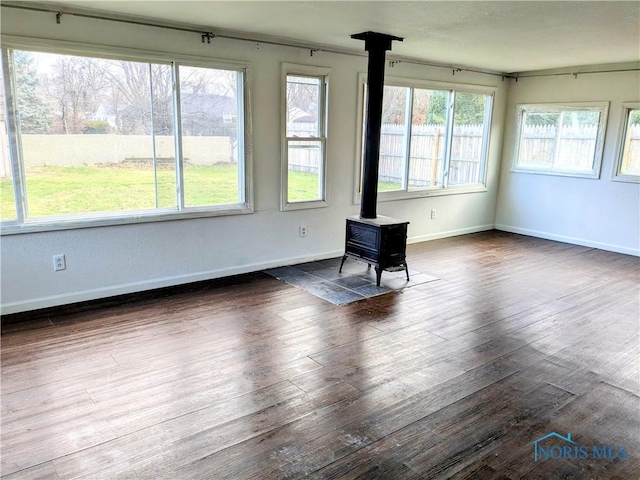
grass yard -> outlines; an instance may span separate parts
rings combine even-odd
[[[155,193],[153,171],[149,168],[57,167],[43,167],[29,170],[26,175],[27,191],[30,217],[41,217],[84,213],[155,209]],[[237,203],[239,196],[237,166],[186,166],[184,171],[185,201],[187,206],[221,205]],[[160,207],[176,207],[175,170],[158,170],[158,202]],[[309,198],[317,194],[317,175],[292,171],[291,181],[295,188],[294,200]],[[0,179],[0,218],[5,221],[15,217],[12,179]]]
[[[310,201],[318,200],[319,180],[318,174],[298,172],[299,171],[288,170],[288,195],[287,199],[289,202]]]
[[[155,205],[155,191],[153,171],[149,168],[54,167],[45,167],[28,170],[26,177],[27,191],[30,217],[43,217],[55,215],[66,215],[82,213],[153,209]],[[237,166],[187,166],[184,171],[185,187],[185,202],[187,206],[216,205],[238,203]],[[158,203],[160,207],[176,207],[175,170],[163,170],[157,171],[158,183]],[[10,179],[1,179],[0,184],[1,202],[0,206],[1,218],[5,220],[15,216],[12,184]]]
[[[60,215],[68,215],[97,212],[114,212],[126,210],[155,209],[155,193],[153,172],[150,168],[84,167],[43,167],[28,170],[26,176],[29,216],[33,218]],[[238,203],[238,192],[237,167],[233,165],[218,166],[186,166],[184,173],[186,206],[198,206],[232,204]],[[289,201],[316,200],[318,192],[318,178],[317,174],[289,171]],[[175,170],[158,170],[158,202],[160,207],[170,208],[176,206]],[[8,220],[16,218],[11,178],[0,179],[0,220]],[[393,189],[394,184],[380,183],[379,191]]]

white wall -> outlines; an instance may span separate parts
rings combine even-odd
[[[2,33],[203,56],[251,62],[254,71],[252,96],[253,120],[255,214],[4,236],[0,238],[1,268],[1,301],[4,314],[217,277],[341,254],[344,240],[344,218],[359,212],[359,206],[353,204],[354,167],[357,135],[356,129],[357,73],[366,71],[366,58],[318,52],[311,58],[307,50],[219,39],[203,45],[199,35],[64,16],[61,25],[57,25],[53,14],[2,9]],[[280,152],[280,62],[332,67],[330,95],[328,159],[328,209],[279,212]],[[453,78],[451,70],[399,63],[392,71],[393,76],[494,86],[496,90],[489,157],[488,192],[425,198],[379,203],[378,214],[408,219],[410,242],[493,228],[508,82],[494,76],[459,72]],[[53,273],[52,256],[64,253],[67,258],[67,270]],[[301,223],[309,226],[309,236],[298,238],[298,227]],[[432,207],[438,210],[438,220],[430,220],[428,212]],[[363,43],[354,41],[354,49],[363,49]]]
[[[640,255],[640,184],[611,181],[614,166],[617,143],[621,126],[622,102],[638,101],[640,96],[640,74],[635,71],[603,74],[594,73],[574,76],[554,76],[531,78],[522,78],[510,85],[506,118],[505,135],[496,218],[497,229],[636,255]],[[600,180],[511,172],[514,138],[514,121],[516,105],[522,103],[575,102],[581,101],[610,101],[609,112]]]

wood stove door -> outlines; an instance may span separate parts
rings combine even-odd
[[[347,220],[347,227],[345,251],[360,257],[366,260],[370,260],[374,263],[378,263],[380,255],[380,249],[381,231],[377,227],[353,221]]]

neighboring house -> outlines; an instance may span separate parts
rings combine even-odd
[[[190,94],[182,94],[181,99],[182,131],[183,135],[200,136],[230,136],[235,137],[237,113],[237,100],[232,97],[219,95],[196,93]]]

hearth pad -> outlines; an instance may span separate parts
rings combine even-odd
[[[314,295],[337,305],[342,305],[391,292],[438,280],[439,278],[434,276],[409,269],[411,281],[407,281],[404,269],[397,272],[386,272],[382,277],[380,288],[376,286],[376,274],[374,268],[368,268],[367,264],[349,259],[345,263],[341,273],[337,272],[341,261],[341,257],[266,270],[266,273],[280,280],[304,290]]]

